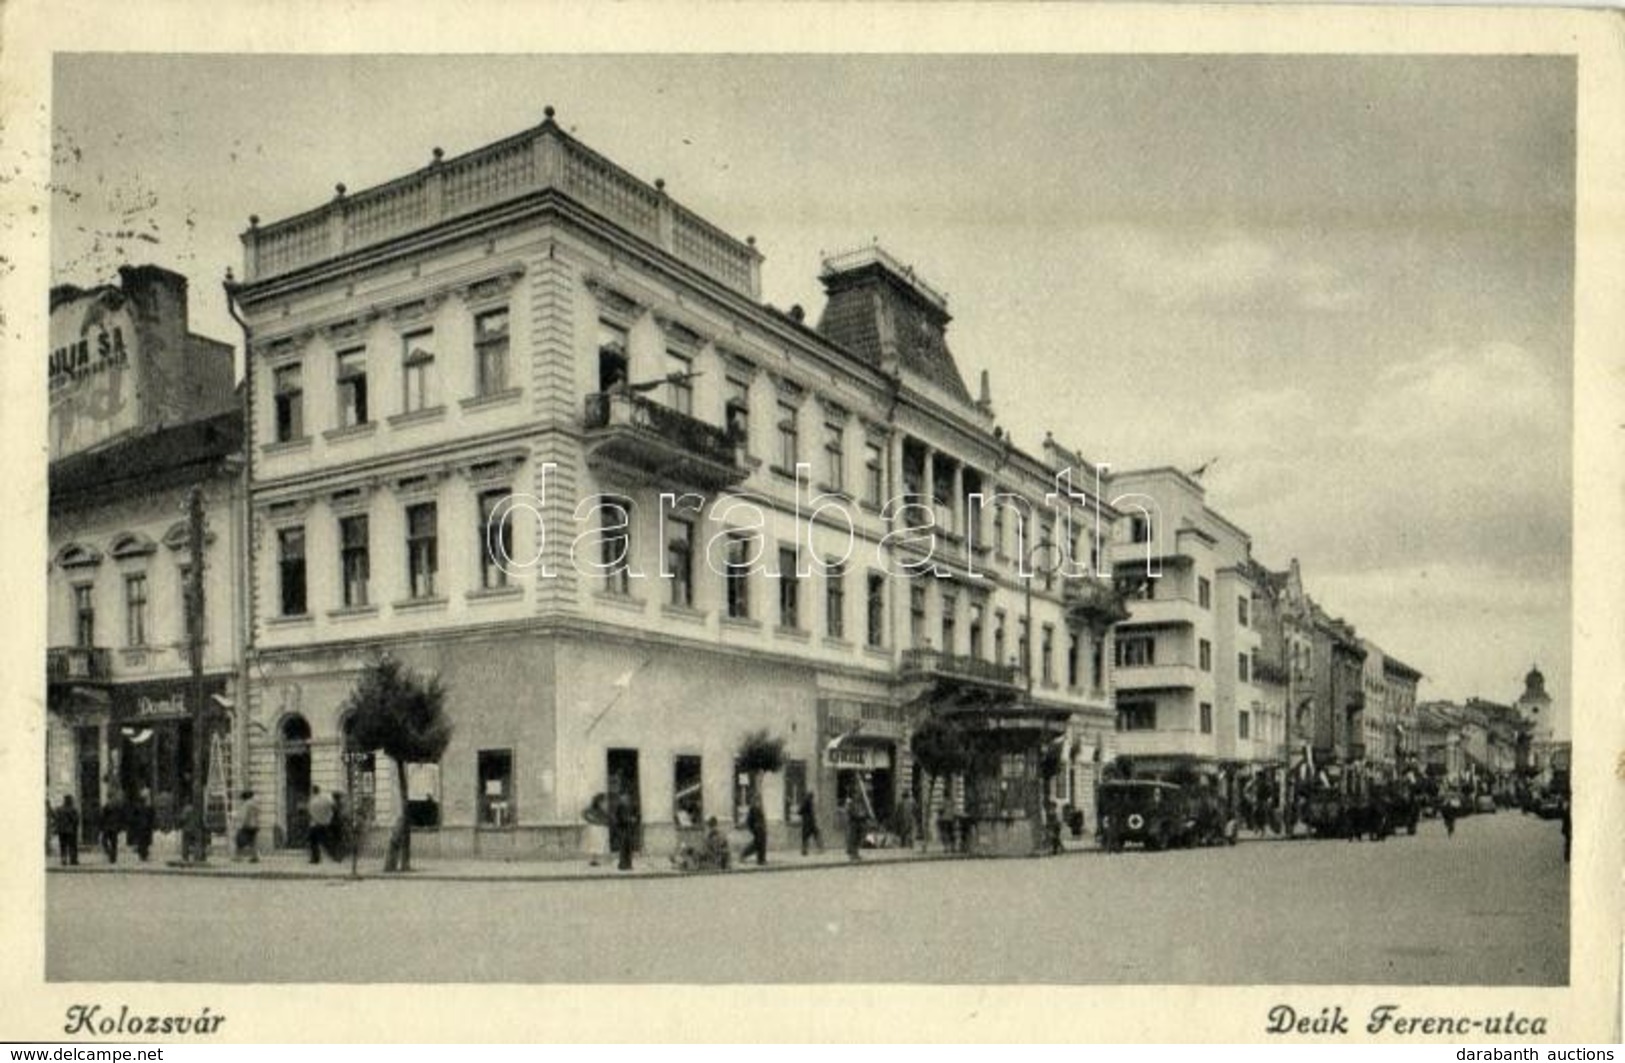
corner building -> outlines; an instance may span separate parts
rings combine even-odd
[[[574,855],[582,843],[582,811],[597,792],[629,793],[641,811],[641,847],[661,855],[708,817],[742,820],[747,791],[733,760],[743,735],[761,728],[786,741],[786,769],[765,779],[765,811],[781,845],[809,789],[832,845],[840,800],[857,793],[885,823],[906,792],[927,796],[907,740],[926,713],[950,713],[1013,737],[990,787],[935,786],[934,803],[978,803],[986,844],[1024,844],[1043,799],[1081,800],[1111,739],[1109,623],[1085,623],[1099,581],[1057,577],[1063,557],[1086,566],[1117,515],[1087,490],[1094,470],[1052,441],[1039,456],[1020,451],[995,425],[986,381],[973,399],[947,347],[947,300],[877,246],[824,262],[828,303],[817,325],[761,302],[758,252],[564,133],[549,114],[541,126],[381,185],[244,233],[245,275],[228,288],[248,332],[252,780],[272,801],[278,839],[297,845],[309,786],[347,787],[341,707],[361,667],[383,651],[443,679],[455,732],[441,764],[411,767],[407,796],[420,852],[512,856]],[[361,810],[385,823],[395,814],[388,765],[365,764],[355,780]],[[1072,465],[1073,491],[1056,492],[1055,472]]]

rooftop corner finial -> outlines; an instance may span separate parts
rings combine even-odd
[[[656,177],[654,184],[656,190],[663,193],[665,189],[665,179]]]
[[[257,228],[260,220],[259,216],[256,214],[251,214],[249,218],[250,228]]]
[[[441,147],[437,146],[432,149],[432,165],[439,165],[442,161],[445,153]]]
[[[554,107],[550,104],[544,107],[544,114],[545,120],[550,121],[554,119],[556,112]]]
[[[336,198],[343,198],[347,191],[345,183],[340,182],[335,185]]]
[[[748,235],[746,239],[747,245],[753,248],[756,246],[756,237],[753,235]]]

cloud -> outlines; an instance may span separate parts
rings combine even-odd
[[[1169,309],[1243,309],[1271,305],[1321,312],[1346,310],[1364,302],[1362,294],[1344,273],[1328,265],[1244,233],[1199,234],[1158,232],[1136,227],[1116,226],[1098,230],[1094,235],[1100,266],[1124,291]]]
[[[1409,445],[1423,439],[1450,441],[1467,450],[1481,443],[1496,443],[1510,451],[1535,445],[1550,446],[1566,439],[1569,413],[1557,382],[1533,354],[1518,345],[1499,341],[1474,349],[1444,348],[1413,361],[1393,364],[1378,374],[1354,430],[1359,437],[1378,443]]]

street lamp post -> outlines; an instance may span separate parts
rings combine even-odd
[[[351,878],[358,878],[358,858],[360,845],[355,788],[356,774],[369,756],[368,752],[347,747],[342,755],[346,770],[347,810],[351,865]]]

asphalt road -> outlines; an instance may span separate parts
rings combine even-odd
[[[783,874],[570,882],[321,881],[224,879],[162,875],[50,875],[47,886],[47,980],[55,981],[266,982],[466,982],[1080,984],[1245,984],[1560,985],[1568,982],[1568,880],[1558,823],[1503,811],[1464,819],[1451,839],[1437,821],[1385,842],[1245,841],[1234,848],[1112,855],[1089,852],[1057,858],[844,867]]]

